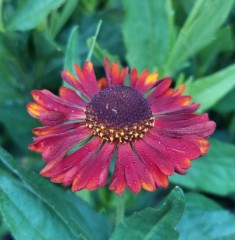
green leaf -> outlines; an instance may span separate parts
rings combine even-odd
[[[235,102],[235,88],[233,88],[232,91],[231,91],[218,102],[213,108],[213,110],[215,110],[220,113],[228,113],[234,111],[235,111],[235,104],[230,104]]]
[[[127,0],[122,0],[123,4],[126,15],[125,17],[125,21],[123,25],[123,29],[124,41],[126,46],[127,52],[126,58],[128,62],[130,67],[136,67],[140,72],[147,68],[151,70],[158,68],[162,66],[164,62],[173,40],[174,31],[173,24],[173,15],[174,15],[170,0],[160,0],[156,1],[148,0],[143,1]]]
[[[97,38],[102,24],[102,21],[100,20],[97,26],[95,34],[91,39],[91,44],[90,49],[88,53],[88,55],[86,61],[90,61],[92,56],[96,41]]]
[[[177,39],[172,50],[168,56],[168,58],[165,64],[165,68],[164,75],[171,75],[181,68],[184,67],[187,60],[212,41],[216,32],[223,23],[227,17],[229,13],[232,8],[234,1],[230,0],[224,1],[222,5],[220,0],[199,0],[194,2],[195,4],[186,21],[180,31]]]
[[[95,240],[100,240],[107,239],[110,234],[110,226],[107,221],[105,217],[96,213],[85,203],[69,191],[65,192],[65,191],[54,184],[51,183],[47,180],[33,173],[28,173],[19,167],[11,155],[1,148],[0,149],[0,162],[7,168],[9,172],[13,173],[21,179],[27,188],[33,195],[39,199],[45,204],[52,210],[54,215],[61,219],[68,227],[73,234],[78,237],[82,234],[86,239]]]
[[[54,39],[61,30],[72,14],[76,8],[77,4],[78,4],[79,0],[70,0],[64,3],[66,4],[63,7],[62,11],[58,13],[57,11],[54,12],[54,16],[57,15],[52,23],[51,30],[51,35]]]
[[[198,240],[198,239],[202,240],[235,239],[231,237],[235,235],[235,216],[228,211],[223,209],[217,203],[212,200],[207,198],[204,196],[195,193],[193,194],[186,194],[186,209],[181,221],[177,227],[180,233],[180,237],[179,240]]]
[[[26,110],[26,104],[18,104],[14,102],[13,103],[8,105],[2,106],[0,106],[0,123],[2,123],[6,128],[9,134],[16,144],[24,150],[26,150],[28,145],[32,140],[32,130],[37,124],[36,120],[32,118],[30,118]]]
[[[78,26],[77,26],[73,28],[70,35],[66,50],[64,62],[64,69],[67,69],[73,73],[74,73],[74,65],[76,62],[79,66],[81,63],[81,61],[79,55],[79,34],[78,30],[79,30]]]
[[[94,46],[93,53],[93,54],[95,57],[103,67],[103,63],[105,56],[106,58],[107,56],[111,63],[112,62],[116,61],[119,65],[120,66],[121,66],[121,62],[119,57],[117,55],[113,55],[106,50],[107,49],[102,49],[98,43],[96,42]],[[92,38],[89,38],[87,42],[89,48],[91,48],[91,45],[93,41],[92,42]]]
[[[235,77],[234,79],[235,71],[235,64],[232,65],[224,69],[209,76],[198,79],[191,83],[187,85],[186,83],[186,88],[187,94],[191,95],[193,99],[193,101],[197,102],[201,104],[200,110],[198,111],[203,112],[212,107],[230,91],[235,87]]]
[[[166,200],[163,204],[160,209],[147,208],[139,212],[135,213],[131,216],[127,218],[117,226],[111,238],[113,240],[133,239],[138,240],[143,240],[141,239],[149,240],[162,239],[167,240],[171,240],[178,239],[179,233],[174,229],[179,222],[183,214],[184,210],[184,196],[182,191],[180,188],[176,187],[169,195]]]
[[[32,239],[43,240],[52,240],[67,239],[65,240],[81,239],[72,234],[68,227],[49,207],[17,181],[12,178],[2,175],[4,176],[0,176],[1,185],[0,186],[0,208],[5,220],[14,236],[18,240]]]
[[[235,45],[233,39],[232,30],[230,26],[225,26],[227,27],[222,28],[217,31],[215,35],[215,39],[199,53],[198,60],[199,58],[198,65],[198,70],[199,74],[203,75],[205,73],[215,64],[219,53],[224,52],[229,52],[233,51]]]
[[[34,28],[41,22],[45,19],[52,10],[56,9],[61,6],[64,2],[66,0],[42,0],[38,1],[24,0],[25,1],[21,1],[20,7],[16,10],[15,9],[14,13],[11,18],[6,23],[5,29],[9,31],[16,31],[14,30],[25,31],[30,30]]]
[[[217,140],[210,140],[211,146],[208,154],[207,155],[192,162],[192,167],[188,171],[187,175],[184,176],[180,175],[174,175],[171,179],[172,182],[193,190],[198,191],[203,191],[214,194],[223,196],[228,195],[235,192],[235,184],[234,186],[235,178],[235,163],[234,159],[235,153],[235,146],[231,144],[221,142]]]

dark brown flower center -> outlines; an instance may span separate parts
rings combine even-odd
[[[142,138],[149,128],[153,126],[154,119],[149,104],[139,92],[132,88],[124,86],[115,86],[103,90],[94,96],[88,104],[86,108],[86,116],[87,126],[93,130],[94,135],[98,135],[107,141],[116,142],[123,142],[132,141],[133,139]]]

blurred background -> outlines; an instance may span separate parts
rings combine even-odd
[[[222,1],[218,0],[158,0],[154,1],[114,0],[43,0],[39,1],[27,0],[0,0],[0,146],[12,154],[21,166],[28,171],[39,172],[43,165],[40,155],[30,151],[26,148],[32,141],[32,128],[39,126],[38,122],[27,114],[25,106],[31,99],[30,93],[32,89],[48,89],[56,94],[62,84],[60,73],[65,68],[72,70],[72,62],[82,64],[86,59],[93,43],[95,43],[92,58],[98,78],[104,75],[103,58],[107,55],[112,61],[116,60],[123,66],[137,67],[139,71],[146,69],[153,71],[159,71],[161,77],[168,76],[174,78],[174,87],[186,82],[186,93],[193,96],[193,100],[202,104],[200,112],[209,112],[210,118],[217,123],[217,128],[211,140],[211,147],[208,156],[195,161],[187,176],[175,176],[171,178],[171,188],[151,193],[143,192],[137,196],[129,193],[126,194],[127,215],[148,206],[155,206],[169,193],[170,189],[177,184],[181,186],[186,194],[186,199],[189,203],[188,209],[194,209],[193,213],[188,211],[178,228],[182,232],[181,239],[203,239],[193,231],[193,224],[195,229],[204,221],[211,224],[204,231],[213,232],[211,239],[225,239],[216,237],[226,236],[232,234],[230,239],[235,239],[235,218],[233,214],[235,207],[235,59],[235,9],[233,0]],[[98,211],[105,209],[109,212],[111,221],[115,202],[113,194],[105,188],[90,193],[85,191],[76,194]],[[0,217],[0,239],[14,239],[9,232],[9,228]],[[102,24],[95,42],[94,38],[97,32],[97,26],[101,19]],[[222,215],[216,215],[217,210],[224,211]],[[188,238],[189,234],[196,234],[194,238]],[[214,236],[215,227],[219,229]],[[216,206],[213,210],[208,206]],[[193,217],[192,223],[188,222]],[[210,211],[214,211],[210,216]]]

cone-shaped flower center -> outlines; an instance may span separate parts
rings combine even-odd
[[[87,126],[93,130],[94,135],[98,135],[105,140],[113,142],[122,142],[131,141],[137,138],[142,138],[149,128],[153,126],[154,119],[150,107],[148,103],[141,94],[134,89],[129,87],[123,86],[115,86],[103,90],[94,96],[88,104],[86,108],[86,116]]]

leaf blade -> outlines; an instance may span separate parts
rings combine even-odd
[[[178,232],[174,230],[176,225],[180,220],[184,211],[184,196],[182,191],[180,188],[176,187],[168,196],[165,202],[159,209],[147,208],[139,212],[132,215],[119,224],[112,235],[111,240],[132,239],[140,240],[145,239],[145,240],[156,239],[156,235],[160,239],[173,240],[178,238]]]
[[[64,0],[56,0],[58,1],[50,0],[42,0],[40,1],[26,1],[24,5],[19,8],[12,17],[6,24],[5,29],[8,31],[16,31],[14,30],[25,31],[30,30],[36,27],[42,20],[46,18],[49,13],[53,10],[61,6],[64,2]]]
[[[173,20],[172,22],[173,11],[171,5],[171,1],[153,1],[149,0],[143,1],[127,0],[123,0],[123,5],[126,12],[126,16],[123,28],[124,41],[127,49],[127,53],[126,58],[128,62],[130,67],[136,67],[139,71],[143,71],[145,68],[152,70],[157,67],[161,66],[165,60],[168,51],[170,47],[173,31]]]
[[[199,190],[221,196],[225,196],[235,192],[235,188],[234,184],[235,178],[235,165],[234,160],[235,152],[235,148],[232,144],[224,143],[215,139],[210,141],[211,145],[210,149],[208,154],[202,158],[198,159],[192,163],[193,165],[192,167],[185,176],[177,175],[172,176],[170,179],[174,184],[178,184],[192,190],[199,191]]]

